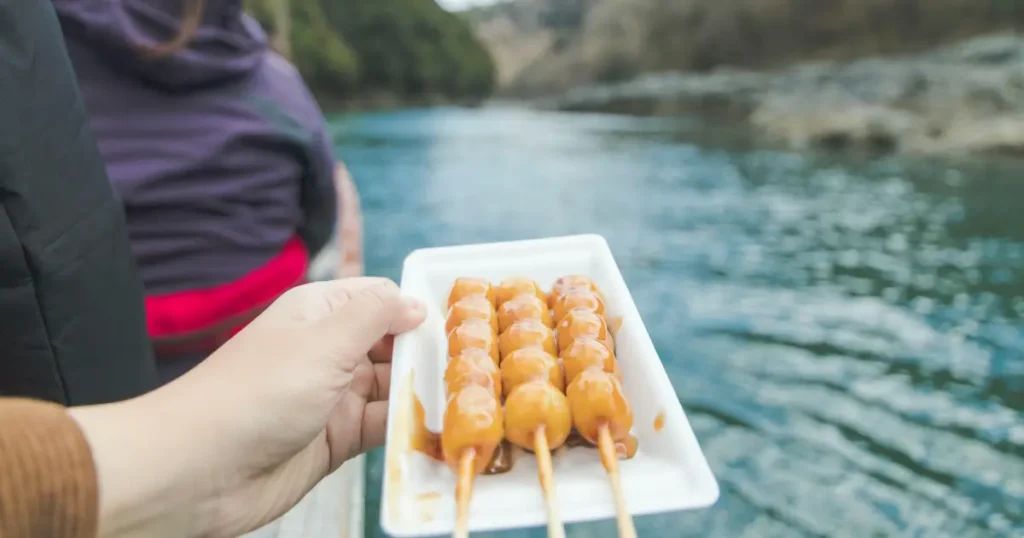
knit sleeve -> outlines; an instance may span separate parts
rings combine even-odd
[[[89,445],[77,425],[66,413],[64,408],[54,404],[22,399],[0,398],[0,538],[52,537],[57,538],[93,538],[97,534],[98,514],[98,487],[96,474]]]

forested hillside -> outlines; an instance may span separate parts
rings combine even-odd
[[[494,87],[495,69],[489,53],[476,38],[466,22],[459,17],[442,9],[432,0],[287,0],[247,0],[247,8],[276,39],[279,48],[285,48],[318,97],[338,103],[371,99],[384,94],[400,101],[448,100],[475,101],[487,96]]]

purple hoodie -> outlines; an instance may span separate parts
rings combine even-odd
[[[269,49],[260,25],[242,12],[241,0],[208,0],[203,24],[187,49],[161,60],[148,60],[137,52],[136,45],[166,42],[176,34],[182,0],[53,0],[96,138],[111,180],[125,207],[132,245],[148,294],[158,294],[216,286],[233,281],[274,257],[291,237],[299,234],[313,255],[331,238],[336,214],[332,151],[320,111],[294,67]]]

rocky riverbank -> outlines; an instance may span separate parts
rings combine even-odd
[[[572,111],[599,111],[646,115],[701,115],[746,128],[753,137],[794,147],[881,152],[950,153],[1004,153],[1024,156],[1024,39],[1008,33],[977,38],[923,54],[802,65],[772,72],[720,69],[707,74],[667,73],[645,76],[626,83],[573,90],[560,97],[539,102],[540,106]]]

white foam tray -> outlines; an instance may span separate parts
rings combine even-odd
[[[413,391],[424,405],[426,425],[433,431],[440,431],[445,401],[442,378],[446,362],[445,315],[446,298],[455,279],[462,276],[482,277],[496,283],[508,276],[526,276],[547,288],[561,275],[576,273],[591,277],[604,294],[608,319],[623,320],[614,338],[625,392],[634,409],[633,432],[640,444],[634,458],[619,462],[627,506],[636,515],[709,507],[718,500],[719,488],[605,239],[597,235],[573,236],[416,250],[405,259],[401,284],[402,291],[427,303],[427,319],[419,328],[396,339],[392,377],[392,393],[382,495],[381,526],[390,536],[403,537],[443,535],[452,532],[455,519],[455,475],[447,466],[410,449]],[[539,526],[546,523],[545,506],[533,455],[520,455],[509,473],[475,478],[469,518],[470,532]],[[596,450],[581,447],[557,452],[553,465],[561,516],[566,523],[615,518],[615,506],[607,477]],[[660,431],[654,427],[659,414],[664,418]]]

